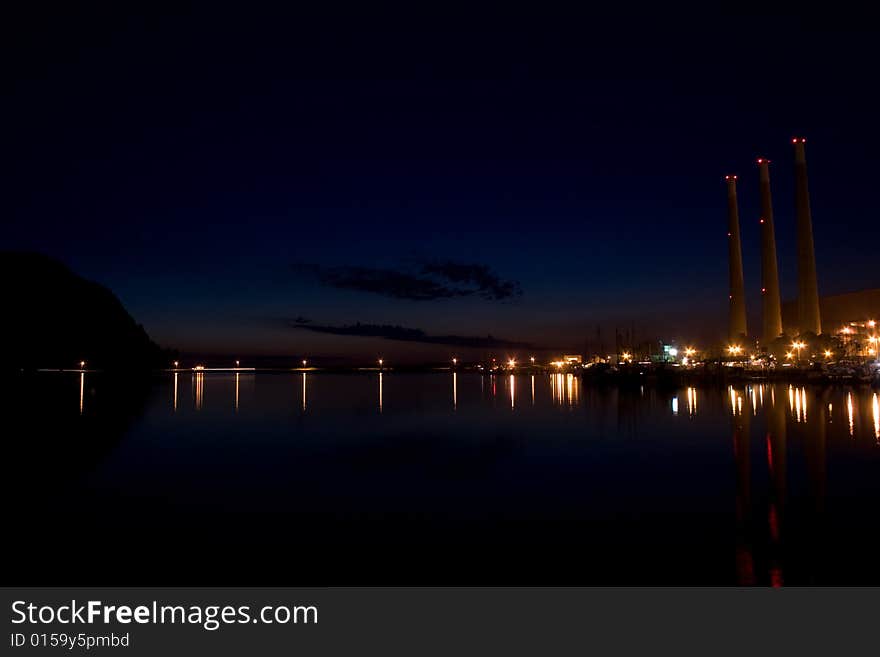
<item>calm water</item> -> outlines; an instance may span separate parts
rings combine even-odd
[[[483,378],[472,374],[356,374],[245,373],[169,374],[148,382],[96,374],[45,374],[9,379],[4,386],[6,506],[14,583],[123,584],[740,584],[880,583],[880,401],[871,388],[821,388],[763,385],[669,390],[584,387],[575,377],[545,375]]]

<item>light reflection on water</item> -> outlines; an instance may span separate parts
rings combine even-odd
[[[376,533],[409,540],[408,525],[393,514],[417,514],[420,523],[442,518],[446,541],[490,545],[497,538],[511,552],[528,549],[576,570],[588,555],[622,567],[617,576],[634,582],[784,584],[836,581],[835,575],[850,569],[877,574],[870,581],[880,584],[880,567],[858,555],[877,538],[868,519],[880,500],[880,398],[874,389],[753,384],[678,389],[594,387],[569,374],[481,376],[472,373],[412,374],[389,372],[358,375],[316,374],[172,373],[159,383],[156,396],[96,467],[82,471],[82,484],[98,501],[136,499],[145,494],[164,500],[162,514],[179,514],[198,526],[198,518],[185,515],[193,508],[246,514],[255,507],[266,518],[342,517],[371,517]],[[99,375],[81,373],[60,401],[77,422],[91,421],[107,411]],[[500,515],[515,518],[511,535],[487,521]],[[190,376],[193,404],[180,403],[178,391]],[[521,547],[511,538],[532,531],[536,539]],[[158,523],[147,507],[136,521]],[[831,559],[834,547],[847,554],[846,559]],[[429,536],[440,529],[418,525]]]
[[[872,406],[874,426],[875,439],[880,443],[880,397],[878,397],[878,393],[874,393],[872,399]]]
[[[554,403],[560,406],[573,406],[577,405],[579,401],[581,380],[572,374],[555,373],[549,375],[551,388],[551,392]]]

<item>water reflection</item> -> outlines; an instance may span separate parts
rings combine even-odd
[[[790,411],[792,415],[798,423],[807,423],[807,396],[806,389],[803,387],[796,389],[790,385],[788,390],[789,398]]]
[[[731,410],[732,436],[736,466],[736,507],[737,529],[736,568],[738,583],[745,585],[765,583],[771,586],[782,586],[786,580],[786,562],[792,554],[785,541],[789,492],[788,456],[792,434],[806,472],[806,488],[802,497],[808,504],[799,508],[800,536],[796,562],[800,568],[800,578],[817,578],[827,550],[825,524],[827,489],[827,460],[830,414],[833,410],[831,389],[811,389],[788,386],[787,408],[783,397],[775,395],[775,385],[768,385],[769,403],[762,407],[763,414],[756,414],[757,422],[763,421],[765,429],[764,442],[769,486],[763,494],[762,485],[752,478],[762,470],[752,467],[753,452],[750,446],[750,415],[740,413],[741,392],[731,385],[728,390],[728,403]],[[847,407],[853,407],[852,392],[846,393]],[[850,412],[850,432],[858,431]],[[762,526],[761,518],[766,518],[766,525]],[[796,476],[795,480],[799,485],[802,479]],[[756,514],[756,507],[764,509]]]
[[[736,566],[737,580],[740,585],[750,586],[756,584],[753,550],[751,538],[753,532],[751,510],[751,468],[749,415],[742,415],[742,394],[730,385],[728,392],[730,404],[732,437],[735,468],[735,486],[737,542],[736,549]]]
[[[875,439],[880,443],[880,398],[878,398],[878,393],[873,393],[872,405]]]
[[[688,415],[692,418],[696,415],[697,411],[697,390],[693,387],[687,387],[687,395]]]
[[[766,584],[858,583],[859,570],[874,574],[862,583],[880,583],[880,565],[871,554],[878,536],[870,520],[880,497],[877,445],[880,440],[880,393],[872,389],[779,384],[685,387],[674,389],[583,385],[575,374],[529,375],[528,392],[516,384],[524,375],[494,378],[464,371],[438,374],[400,374],[392,380],[393,406],[384,409],[384,376],[301,373],[299,383],[288,374],[259,374],[261,383],[248,393],[251,378],[231,373],[191,373],[196,414],[182,399],[178,372],[163,375],[157,387],[148,389],[148,416],[130,431],[125,423],[110,429],[123,449],[105,450],[98,467],[77,470],[83,492],[81,509],[102,509],[119,493],[119,522],[161,527],[167,511],[190,542],[200,521],[190,510],[203,505],[211,522],[224,518],[223,531],[256,542],[244,548],[276,559],[266,543],[290,517],[333,545],[369,526],[378,538],[375,558],[394,552],[385,548],[420,533],[430,538],[445,533],[487,554],[509,549],[513,559],[528,555],[562,574],[553,582],[576,581],[584,561],[610,564],[602,583],[651,583]],[[108,381],[89,371],[90,413],[84,414],[85,372],[55,378],[57,413],[47,413],[50,397],[33,388],[26,422],[40,435],[66,436],[51,450],[83,450],[96,427],[134,397],[132,378]],[[158,513],[151,504],[125,506],[146,492],[170,500]],[[511,512],[501,523],[482,522],[497,510],[501,499]],[[75,523],[79,509],[60,503],[58,515]],[[263,512],[242,517],[224,511],[238,504]],[[15,463],[38,463],[45,458],[35,447]],[[308,423],[292,410],[292,393],[310,413]],[[476,378],[485,386],[510,386],[493,399],[488,388],[481,394]],[[350,514],[336,526],[343,513],[363,514],[364,523],[355,527]],[[79,417],[69,400],[79,383]],[[226,547],[218,530],[211,545]],[[313,500],[324,525],[314,520]],[[167,414],[169,394],[175,413]],[[124,547],[139,550],[136,540]]]
[[[731,415],[735,417],[742,414],[742,394],[732,386],[728,386],[728,394],[729,398]]]
[[[194,401],[195,408],[198,412],[202,409],[204,389],[204,372],[195,372],[193,379]]]
[[[554,404],[574,406],[578,404],[580,395],[580,378],[570,374],[555,373],[550,375],[551,389],[551,396]]]
[[[772,483],[768,507],[767,518],[770,539],[769,576],[771,586],[781,586],[784,582],[782,562],[782,529],[784,524],[787,478],[786,470],[787,466],[786,419],[784,406],[773,401],[767,411],[766,427],[767,461],[770,478]]]
[[[850,437],[854,437],[854,410],[852,392],[847,392],[847,409],[849,432]]]

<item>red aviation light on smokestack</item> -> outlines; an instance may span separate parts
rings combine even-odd
[[[763,164],[770,164],[771,160],[764,158],[759,157],[756,161],[758,165]]]
[[[792,138],[792,144],[802,143],[802,144],[806,143],[806,138],[801,138],[796,137]]]

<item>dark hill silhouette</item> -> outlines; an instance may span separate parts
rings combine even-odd
[[[129,314],[115,295],[107,288],[78,276],[58,261],[37,253],[0,252],[0,277],[3,287],[3,320],[0,324],[0,338],[6,352],[1,359],[5,367],[26,368],[61,368],[76,367],[83,359],[89,368],[118,369],[123,367],[143,369],[167,364],[163,352]]]

